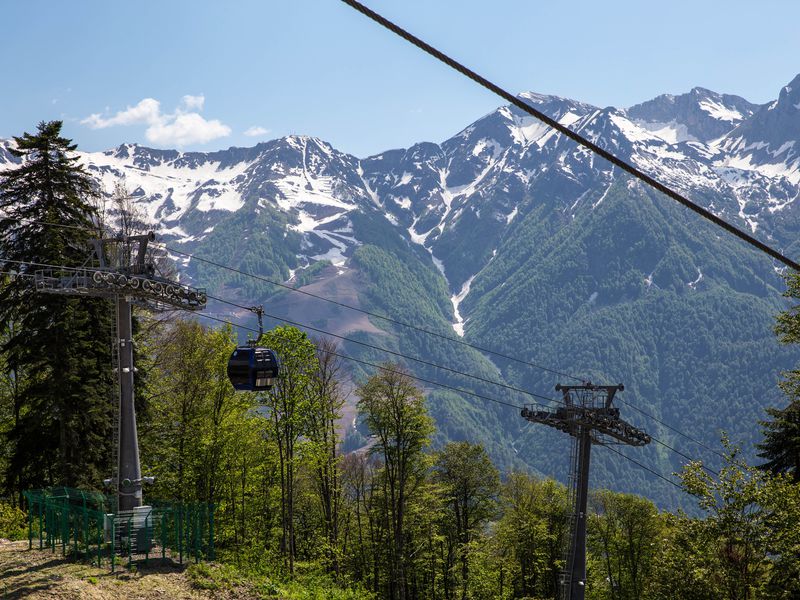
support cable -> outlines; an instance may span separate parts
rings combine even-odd
[[[539,394],[501,382],[495,381],[461,371],[419,358],[414,357],[379,346],[337,334],[300,322],[285,318],[263,311],[262,314],[277,321],[309,330],[368,348],[386,353],[391,355],[455,374],[461,376],[530,396],[539,400],[543,400],[551,404],[557,401],[553,398]],[[242,309],[251,310],[249,307],[217,297],[210,295],[206,295],[210,299]]]
[[[402,373],[419,382],[461,393],[508,407],[520,410],[522,406],[504,401],[438,382],[419,377],[412,374],[400,372],[381,365],[355,358],[348,355],[329,350],[322,350],[327,353],[334,356],[391,373],[398,374]],[[608,449],[670,484],[684,491],[680,485],[640,462],[628,456],[608,445],[603,446]],[[239,323],[205,314],[192,312],[191,314],[247,331],[256,332],[256,329]]]
[[[434,368],[450,372],[457,375],[494,385],[546,401],[552,407],[552,403],[556,401],[552,398],[499,382],[490,380],[418,358],[409,356],[392,350],[343,336],[300,322],[290,320],[268,313],[262,312],[267,316],[276,320],[360,345]],[[522,406],[493,399],[469,391],[424,379],[416,378],[423,382],[444,387],[451,390],[471,395],[516,408],[522,410]],[[77,270],[77,268],[35,262],[0,259],[0,261],[52,268],[61,268],[65,270]],[[655,437],[651,435],[652,440],[689,461],[697,460]],[[236,324],[201,313],[188,311],[208,319],[214,320],[258,333],[259,330]],[[252,311],[253,307],[247,306],[218,297],[207,295],[210,299],[242,309]],[[347,359],[377,368],[382,368],[372,363],[351,357],[341,356]],[[691,440],[691,437],[653,417],[650,417]],[[4,271],[0,272],[6,274],[32,278],[32,275]],[[717,452],[698,441],[692,440],[702,445],[721,457],[725,458],[723,454]],[[719,472],[703,465],[703,469],[717,476]],[[625,400],[626,405],[631,406],[643,414],[648,415]]]
[[[507,360],[528,366],[553,374],[580,382],[585,382],[585,378],[575,376],[571,374],[529,361],[511,356],[467,342],[464,340],[446,335],[395,319],[391,317],[350,305],[279,282],[263,276],[248,272],[205,258],[170,247],[162,242],[149,242],[153,246],[159,246],[168,252],[201,262],[241,275],[248,277],[347,309],[351,310],[400,326],[445,340],[457,343],[475,350]],[[56,223],[13,217],[1,217],[9,220],[46,225],[57,227],[66,227],[91,231],[95,231],[87,228],[63,225]]]
[[[457,343],[475,350],[514,362],[522,364],[554,374],[581,382],[585,379],[535,363],[494,351],[465,341],[461,339],[446,335],[383,315],[321,296],[256,274],[247,272],[215,261],[185,252],[160,244],[168,252],[181,255],[204,263],[283,288],[310,297],[330,303],[334,305],[361,313],[400,326],[404,327],[445,340]]]
[[[724,454],[711,447],[699,440],[687,434],[672,426],[655,416],[641,409],[627,401],[621,398],[618,398],[622,403],[638,412],[644,416],[649,418],[672,431],[712,453],[724,459],[727,457]],[[661,443],[657,439],[653,438],[656,442]],[[674,448],[673,451],[677,452]]]
[[[323,349],[322,351],[346,360],[368,366],[387,372],[397,374],[404,374],[419,382],[443,388],[455,392],[469,395],[484,400],[520,410],[521,406],[457,387],[427,379],[411,374],[392,369],[381,365],[360,359],[344,354],[333,351]],[[257,332],[257,329],[217,317],[205,314],[201,312],[193,312],[179,307],[179,310],[185,310],[197,316],[221,323],[247,331]]]
[[[160,245],[167,251],[209,264],[213,266],[227,270],[262,281],[345,308],[356,311],[431,335],[465,345],[479,351],[529,366],[580,382],[585,380],[579,377],[527,361],[495,352],[470,343],[434,332],[409,324],[398,321],[386,316],[374,313],[281,283],[191,254],[168,247],[164,243],[151,242],[151,245]],[[674,427],[652,414],[619,397],[621,402],[648,418],[721,458],[725,459],[725,455],[696,438]],[[88,228],[15,217],[2,217],[10,220],[60,227],[93,231]],[[54,267],[58,266],[22,261],[9,261],[4,262],[16,262],[22,264],[31,264],[35,266]],[[218,301],[234,304],[218,298],[213,298]],[[314,329],[306,325],[302,326],[310,329]],[[240,307],[250,310],[251,307]]]
[[[452,372],[459,375],[513,390],[522,393],[552,402],[555,400],[522,389],[478,377],[434,363],[413,357],[384,348],[344,337],[303,323],[289,320],[264,312],[265,315],[276,320],[296,326],[309,329],[322,334],[363,345],[376,350],[386,352],[398,357],[418,362],[439,369]],[[451,390],[472,395],[484,399],[496,402],[521,410],[523,406],[494,399],[459,388],[424,379],[418,378],[412,375],[414,379],[434,385],[446,387]],[[703,469],[715,476],[719,476],[719,472],[704,465],[703,463],[655,437],[650,436],[652,440],[690,462],[700,462]],[[252,328],[200,313],[192,313],[251,331],[257,331]],[[250,310],[247,306],[216,297],[208,296],[210,298],[241,309]],[[376,364],[351,357],[336,354],[337,356],[376,368],[383,368]]]
[[[684,491],[685,491],[679,484],[645,465],[637,460],[630,457],[610,445],[603,446],[608,449],[652,474],[670,484]]]
[[[675,191],[576,132],[528,104],[524,101],[488,80],[381,15],[355,0],[341,0],[341,1],[445,64],[490,91],[584,147],[648,185],[747,243],[796,271],[800,272],[800,264],[767,245]]]

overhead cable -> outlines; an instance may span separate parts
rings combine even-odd
[[[605,159],[614,165],[674,200],[742,240],[796,271],[800,272],[800,264],[774,249],[663,184],[652,177],[549,116],[440,51],[356,0],[340,0],[369,18],[480,85],[584,147]]]
[[[556,401],[552,398],[497,381],[492,380],[476,375],[471,374],[415,357],[410,356],[393,350],[337,334],[303,323],[274,315],[264,311],[263,315],[278,321],[313,331],[348,342],[389,354],[396,357],[412,361],[441,370],[513,391],[550,403]],[[207,294],[207,298],[245,310],[250,310],[250,307]]]
[[[409,356],[392,350],[329,332],[305,323],[290,320],[265,312],[264,314],[276,320],[315,331],[319,333],[354,343],[435,368],[504,388],[546,401],[552,405],[555,399],[499,382],[490,380],[418,358]],[[621,402],[693,442],[721,457],[726,458],[723,454],[715,450],[704,443],[640,409],[628,401],[618,398]],[[77,270],[77,267],[67,267],[45,263],[4,259],[0,259],[4,262],[24,265],[27,264],[47,268],[59,268],[65,270]],[[657,438],[651,435],[652,440],[688,460],[696,460]],[[208,294],[208,298],[249,311],[250,307]],[[718,472],[704,466],[704,469],[716,475]],[[253,275],[248,276],[259,277]]]
[[[183,256],[223,269],[261,281],[344,308],[358,312],[387,322],[468,347],[478,351],[554,374],[581,382],[585,381],[585,379],[529,361],[511,356],[476,345],[461,339],[446,335],[421,327],[378,313],[373,312],[341,302],[279,282],[263,276],[248,272],[202,257],[169,247],[164,244],[160,244],[166,251]]]

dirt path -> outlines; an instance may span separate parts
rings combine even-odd
[[[67,561],[59,552],[28,550],[28,543],[0,540],[0,600],[14,600],[22,598],[67,600],[76,599],[104,600],[111,599],[206,599],[220,596],[192,588],[191,584],[183,568],[170,566],[150,567],[130,572],[123,568],[112,574],[108,567],[99,568],[86,564]]]

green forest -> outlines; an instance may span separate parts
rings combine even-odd
[[[137,308],[135,333],[137,370],[135,393],[143,475],[155,477],[144,498],[214,504],[216,561],[196,568],[198,585],[217,590],[245,580],[264,598],[371,598],[410,599],[558,598],[570,512],[567,489],[561,483],[493,462],[482,440],[446,441],[470,431],[468,424],[443,436],[435,418],[445,404],[456,415],[462,402],[466,422],[499,418],[500,407],[483,413],[456,394],[426,389],[414,379],[413,364],[383,363],[378,369],[355,371],[337,356],[339,348],[328,339],[313,339],[297,328],[284,326],[268,330],[259,342],[281,356],[281,375],[270,392],[234,392],[225,371],[238,340],[231,326],[208,326],[182,312],[153,313]],[[41,294],[30,281],[37,264],[81,264],[90,238],[106,235],[91,179],[69,154],[76,147],[61,135],[59,122],[42,122],[35,133],[15,138],[22,167],[0,175],[0,478],[0,537],[26,537],[24,490],[66,486],[99,491],[111,470],[114,384],[112,370],[113,305],[108,300]],[[661,512],[650,499],[601,489],[592,490],[589,509],[587,597],[595,599],[742,599],[800,597],[800,417],[800,371],[787,372],[781,386],[788,404],[769,410],[767,421],[750,423],[758,438],[759,466],[748,465],[738,447],[724,436],[719,470],[692,461],[680,471],[677,487],[693,512]],[[427,274],[397,266],[395,280],[376,281],[401,307],[407,293],[412,303]],[[774,327],[779,340],[788,345],[800,343],[800,309],[783,311]],[[396,258],[367,245],[356,256],[365,271]],[[445,289],[416,316],[421,320],[447,309]],[[355,421],[364,439],[348,444],[343,433]],[[800,299],[800,276],[789,276],[787,296]]]

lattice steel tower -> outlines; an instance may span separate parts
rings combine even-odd
[[[111,469],[115,471],[109,481],[117,492],[118,510],[125,511],[142,505],[142,482],[134,399],[134,372],[132,322],[132,304],[134,300],[156,310],[175,308],[196,310],[204,308],[207,298],[205,290],[181,284],[159,275],[154,261],[148,254],[148,242],[155,240],[155,235],[151,232],[145,235],[125,236],[92,240],[93,251],[81,268],[63,267],[40,270],[35,273],[35,288],[41,292],[80,296],[110,297],[116,303],[115,365],[118,378],[119,404],[115,411],[114,452],[117,459]]]
[[[570,538],[566,553],[565,570],[562,575],[562,600],[583,600],[585,596],[586,580],[586,521],[591,444],[604,445],[614,443],[642,446],[652,441],[649,435],[620,418],[620,410],[611,404],[616,393],[624,389],[624,385],[600,386],[587,383],[581,385],[567,386],[556,385],[556,390],[562,392],[564,405],[554,411],[542,406],[530,405],[523,408],[520,415],[528,421],[545,424],[568,434],[574,438],[572,447],[569,492],[573,507],[570,523]]]

